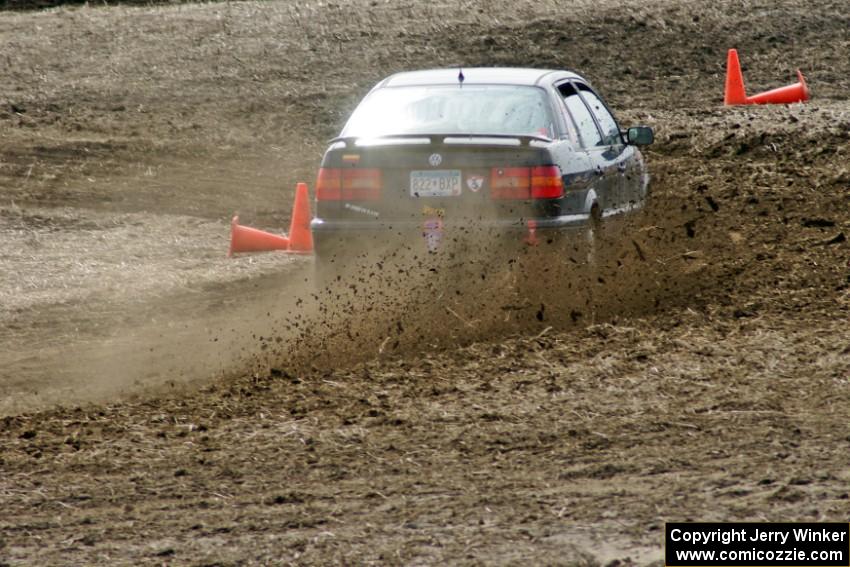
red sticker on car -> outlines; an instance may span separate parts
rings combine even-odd
[[[443,221],[439,218],[432,218],[426,220],[423,224],[423,236],[428,252],[434,252],[439,248],[443,234]]]

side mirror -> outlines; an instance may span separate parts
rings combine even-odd
[[[626,137],[628,144],[639,146],[651,145],[654,141],[654,134],[652,128],[645,126],[639,126],[635,127],[630,127],[627,131]]]

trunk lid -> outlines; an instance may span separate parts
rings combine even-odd
[[[324,170],[342,170],[342,175],[358,175],[353,170],[379,170],[380,191],[365,196],[361,193],[345,193],[337,200],[318,200],[317,216],[325,220],[343,220],[418,221],[436,217],[447,220],[521,219],[540,215],[541,203],[528,199],[493,199],[493,182],[499,183],[499,176],[508,175],[516,168],[527,168],[552,164],[548,147],[551,142],[548,138],[532,136],[427,136],[417,135],[394,137],[372,141],[336,140],[325,155],[322,164]]]

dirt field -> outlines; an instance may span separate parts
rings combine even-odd
[[[0,13],[0,553],[0,565],[499,564],[660,565],[663,522],[678,520],[847,520],[850,515],[850,244],[850,7],[845,0],[679,0],[389,2],[342,0],[334,2],[242,2],[154,7],[83,7]],[[651,207],[609,245],[599,274],[567,291],[515,289],[487,295],[477,280],[444,281],[410,276],[422,289],[356,291],[343,303],[311,295],[311,259],[272,254],[225,259],[230,216],[267,230],[286,231],[295,182],[312,181],[325,144],[370,85],[395,70],[462,64],[571,68],[586,76],[609,98],[622,123],[653,125],[658,140],[646,153],[653,178]],[[806,74],[814,97],[810,104],[763,108],[722,108],[725,52],[737,46],[750,92],[791,83],[797,66]]]

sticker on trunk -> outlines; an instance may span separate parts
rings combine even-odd
[[[466,180],[466,184],[469,190],[476,193],[482,189],[485,181],[485,177],[481,175],[469,175]]]

